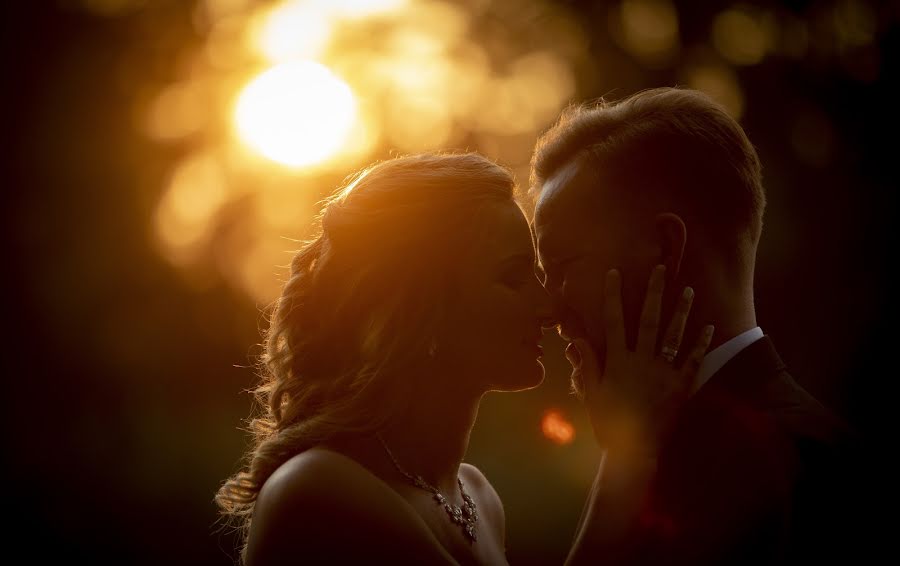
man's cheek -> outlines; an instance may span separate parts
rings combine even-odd
[[[570,303],[578,318],[578,321],[592,341],[601,338],[603,333],[603,302],[602,295],[595,291],[586,291],[582,293],[579,293],[577,298]]]

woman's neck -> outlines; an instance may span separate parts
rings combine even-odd
[[[381,438],[400,467],[408,474],[421,476],[424,480],[446,494],[455,490],[460,466],[467,449],[471,432],[483,394],[466,394],[458,390],[449,393],[445,390],[416,397],[405,412],[396,416],[381,433]]]

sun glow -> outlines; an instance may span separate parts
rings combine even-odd
[[[354,126],[357,116],[357,103],[349,86],[321,64],[309,61],[280,64],[264,72],[249,83],[239,95],[235,108],[234,116],[237,133],[246,145],[272,160],[296,168],[312,165],[324,161],[340,150]]]
[[[185,150],[168,172],[165,190],[160,193],[153,229],[154,246],[191,281],[211,281],[215,272],[259,301],[269,302],[280,292],[271,267],[285,262],[276,250],[292,246],[285,240],[310,236],[320,197],[340,178],[382,156],[452,149],[474,149],[510,167],[519,178],[527,178],[534,139],[577,94],[576,65],[586,63],[588,36],[568,9],[547,0],[530,0],[526,27],[513,32],[502,23],[508,12],[506,2],[421,0],[198,0],[190,21],[198,36],[205,36],[205,45],[181,49],[171,62],[159,59],[159,68],[169,69],[175,80],[160,82],[157,72],[149,73],[147,87],[136,95],[135,125],[155,140]],[[152,66],[122,66],[119,79],[127,83]],[[644,24],[639,40],[653,39],[653,22]],[[628,0],[644,4],[670,5],[673,0]],[[128,0],[132,5],[146,4],[146,0]]]
[[[269,12],[257,17],[251,26],[251,42],[262,55],[272,62],[284,62],[301,59],[318,57],[326,46],[332,33],[333,24],[327,12],[307,2],[292,2],[277,6]]]

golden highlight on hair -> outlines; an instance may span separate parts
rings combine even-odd
[[[344,186],[327,199],[318,219],[319,235],[296,252],[291,262],[289,278],[272,310],[259,365],[260,383],[254,391],[259,413],[249,423],[255,440],[245,457],[245,468],[225,482],[215,497],[223,516],[241,529],[245,543],[256,498],[265,481],[288,459],[311,447],[345,435],[374,433],[415,397],[417,388],[428,385],[410,378],[427,359],[429,347],[443,313],[452,306],[454,276],[479,233],[478,215],[485,204],[514,201],[516,188],[514,178],[508,170],[475,153],[431,153],[382,161],[350,177]]]

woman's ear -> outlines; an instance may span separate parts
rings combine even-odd
[[[685,249],[687,237],[687,231],[685,223],[679,215],[668,212],[658,214],[654,219],[659,247],[658,263],[666,265],[667,277],[675,277],[679,273]]]

